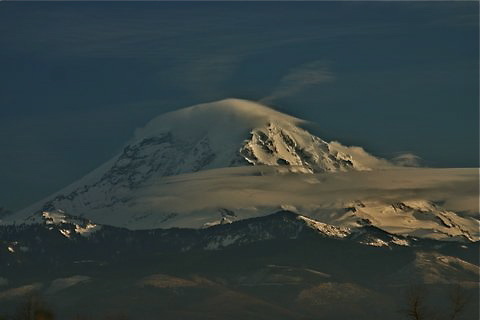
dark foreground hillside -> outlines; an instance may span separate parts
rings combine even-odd
[[[479,285],[478,244],[404,239],[409,245],[399,245],[389,242],[391,235],[367,226],[358,233],[341,239],[329,236],[307,225],[290,212],[281,212],[270,216],[197,230],[174,229],[168,230],[136,231],[106,227],[87,237],[77,236],[65,237],[58,231],[65,226],[48,227],[43,225],[2,227],[0,262],[0,313],[7,317],[18,317],[30,301],[41,298],[47,316],[52,314],[58,319],[314,319],[414,319],[414,312],[418,313],[417,319],[478,319],[478,291]],[[386,246],[375,246],[380,238]]]

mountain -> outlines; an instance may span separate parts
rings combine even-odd
[[[308,130],[308,123],[253,102],[230,99],[187,108],[158,117],[136,132],[120,153],[80,180],[28,208],[15,213],[5,212],[0,215],[0,311],[12,314],[27,296],[41,295],[53,308],[60,319],[91,317],[102,319],[129,315],[133,319],[385,319],[404,319],[399,311],[408,308],[408,289],[422,284],[429,294],[423,305],[448,315],[459,306],[448,299],[458,284],[462,295],[471,296],[473,302],[459,309],[469,319],[478,319],[479,227],[477,200],[478,169],[402,168],[369,154],[360,147],[346,147],[337,142],[326,142]],[[27,300],[26,307],[40,302]]]
[[[80,180],[34,205],[1,219],[1,224],[42,222],[44,215],[60,210],[70,215],[90,220],[96,223],[132,229],[171,228],[200,228],[270,214],[285,208],[338,228],[353,228],[367,224],[401,235],[465,241],[478,241],[478,220],[470,216],[462,216],[451,210],[447,210],[435,199],[412,197],[396,200],[406,187],[392,188],[397,182],[388,180],[390,176],[400,182],[410,175],[420,182],[421,172],[401,170],[385,160],[372,156],[359,147],[346,147],[337,142],[327,142],[309,132],[307,122],[254,102],[236,99],[229,99],[216,102],[198,105],[159,116],[137,131],[120,153]],[[356,195],[364,191],[374,188],[376,181],[384,179],[378,193]],[[346,195],[342,198],[331,198],[335,194]],[[384,195],[386,189],[391,193]]]
[[[43,223],[25,225],[0,227],[0,232],[3,241],[0,253],[4,254],[1,261],[7,261],[11,258],[23,252],[39,252],[58,247],[60,243],[68,244],[93,243],[114,237],[114,242],[122,242],[126,239],[135,239],[145,242],[155,243],[155,248],[167,247],[171,250],[186,251],[195,249],[212,250],[220,250],[230,246],[242,246],[253,243],[274,239],[296,239],[306,235],[348,241],[364,245],[377,247],[418,246],[418,239],[393,235],[371,226],[360,226],[356,228],[344,228],[328,225],[289,211],[280,211],[266,216],[246,219],[232,223],[220,224],[200,229],[181,229],[177,228],[145,230],[131,230],[104,225],[98,225],[86,219],[72,216],[60,211],[43,213]],[[45,235],[41,243],[37,243],[39,234]],[[55,251],[51,251],[51,256],[56,255]],[[38,246],[43,246],[40,251]],[[74,254],[79,254],[78,249]],[[126,243],[124,248],[129,247]]]
[[[221,101],[198,105],[162,115],[152,120],[143,128],[137,130],[133,138],[128,142],[120,153],[83,178],[34,207],[24,211],[27,215],[43,207],[55,206],[60,209],[64,206],[64,202],[81,202],[85,210],[102,205],[107,208],[122,200],[117,196],[126,190],[135,190],[164,177],[217,168],[236,167],[251,165],[281,166],[297,172],[328,172],[352,170],[369,170],[371,166],[382,162],[365,152],[347,153],[339,143],[330,144],[301,128],[306,122],[279,112],[257,103],[238,99],[227,99]],[[75,215],[82,213],[72,208]]]
[[[83,315],[102,319],[110,312],[124,312],[133,319],[192,319],[370,319],[375,318],[404,319],[397,311],[405,308],[407,290],[411,284],[424,283],[432,293],[441,298],[433,304],[440,310],[450,308],[448,301],[442,302],[457,282],[473,300],[464,314],[473,319],[478,313],[478,243],[461,243],[396,236],[371,226],[363,226],[349,230],[330,226],[288,211],[280,211],[273,214],[200,229],[180,229],[130,230],[108,226],[93,226],[92,222],[55,212],[43,215],[43,223],[18,225],[0,226],[0,259],[1,263],[0,308],[3,312],[12,312],[23,294],[41,293],[54,307],[60,319]],[[83,232],[90,225],[91,232]],[[91,305],[92,297],[97,302]]]

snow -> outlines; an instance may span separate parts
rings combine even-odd
[[[75,225],[75,232],[84,236],[87,236],[97,231],[102,227],[100,226],[92,223],[88,223],[84,226],[79,225]]]
[[[226,247],[236,243],[240,238],[241,240],[241,235],[227,235],[223,237],[220,237],[209,242],[204,248],[206,250],[218,250]]]
[[[66,237],[69,238],[71,237],[71,234],[70,230],[63,229],[59,229],[59,232]]]
[[[410,245],[409,241],[405,239],[401,239],[396,237],[394,237],[392,241],[392,243],[393,243],[400,246],[410,246]]]
[[[471,189],[479,182],[475,170],[431,169],[411,169],[334,173],[309,174],[278,172],[276,168],[255,166],[209,170],[163,178],[144,186],[116,194],[117,198],[128,197],[132,199],[109,206],[85,207],[84,202],[92,201],[88,194],[79,197],[73,201],[58,201],[56,205],[75,215],[83,214],[93,224],[107,224],[135,229],[182,227],[199,228],[221,223],[223,218],[220,209],[225,208],[234,212],[236,220],[266,215],[287,207],[302,215],[326,224],[344,228],[358,227],[360,221],[369,221],[373,225],[396,234],[447,240],[478,239],[479,222],[474,208],[457,208],[464,212],[472,210],[471,215],[460,215],[453,211],[425,200],[418,200],[418,196],[448,204],[450,198],[461,199],[471,197],[465,189]],[[96,229],[86,224],[85,232]],[[76,232],[83,233],[83,229],[77,227]],[[63,219],[56,214],[57,222]]]
[[[64,212],[66,211],[59,209],[52,211],[43,211],[41,215],[46,225],[55,226],[53,225],[61,227],[58,230],[62,235],[68,238],[72,237],[72,231],[68,228],[62,228],[62,226],[74,226],[74,232],[83,236],[88,236],[93,233],[101,229],[101,226],[93,223],[83,218],[77,218]]]
[[[67,223],[66,217],[63,211],[61,210],[56,211],[58,212],[50,212],[46,211],[42,212],[42,215],[45,220],[46,224],[58,224]]]
[[[269,214],[284,208],[291,208],[305,219],[314,219],[311,225],[326,234],[339,237],[349,228],[357,227],[362,220],[392,233],[448,240],[479,240],[478,199],[478,170],[472,169],[397,168],[387,161],[370,155],[362,147],[346,147],[337,142],[327,142],[309,132],[305,121],[282,113],[257,103],[238,99],[227,99],[211,103],[194,106],[159,116],[137,131],[120,153],[83,178],[51,196],[29,207],[1,220],[0,224],[23,223],[45,223],[51,225],[72,224],[76,233],[87,236],[100,228],[98,224],[138,229],[181,227],[199,228]],[[222,208],[232,211],[236,217],[224,217],[221,213]],[[71,236],[68,228],[60,228],[65,236]]]
[[[51,196],[15,214],[16,219],[38,222],[32,214],[53,200],[56,208],[61,208],[60,202],[75,202],[78,207],[74,212],[81,214],[93,208],[112,207],[118,202],[127,202],[132,199],[127,195],[131,189],[149,184],[163,177],[211,169],[246,165],[250,164],[276,166],[279,171],[308,172],[359,170],[369,169],[367,165],[363,164],[352,155],[342,152],[337,142],[334,149],[326,142],[301,128],[305,121],[295,118],[254,102],[237,99],[228,99],[195,106],[162,115],[152,120],[143,128],[137,130],[134,136],[125,146],[123,151],[80,180]]]
[[[396,234],[423,237],[440,240],[450,240],[464,237],[472,241],[477,241],[479,238],[478,219],[466,218],[460,216],[452,211],[445,210],[439,207],[435,206],[432,202],[424,200],[409,200],[401,202],[393,203],[389,204],[381,201],[365,201],[358,205],[353,204],[348,207],[355,208],[354,215],[345,214],[341,219],[345,224],[352,223],[352,225],[357,218],[369,220],[371,224],[392,233]]]
[[[300,215],[298,218],[304,221],[311,227],[315,229],[321,233],[327,236],[335,238],[344,238],[348,236],[351,232],[349,228],[336,227],[331,225],[314,220],[307,217],[303,216]]]
[[[360,242],[360,243],[371,246],[380,247],[389,247],[389,243],[381,239],[375,238],[377,239],[374,239],[367,241]]]

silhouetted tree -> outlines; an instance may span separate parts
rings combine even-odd
[[[465,291],[460,285],[457,285],[451,290],[450,295],[451,309],[448,320],[455,320],[459,318],[463,312],[464,312],[465,308],[469,302],[469,297]]]
[[[41,298],[38,294],[32,294],[27,296],[24,302],[20,304],[14,317],[14,320],[53,320],[54,316],[53,312],[46,304]]]
[[[410,288],[407,293],[407,308],[405,309],[405,313],[408,319],[415,320],[427,320],[428,316],[428,312],[426,304],[426,292],[423,286],[418,285]]]
[[[425,287],[420,285],[410,287],[407,293],[407,308],[403,309],[403,313],[408,319],[415,320],[458,320],[465,310],[470,301],[469,296],[465,290],[460,285],[452,286],[448,293],[450,302],[449,309],[445,310],[437,310],[438,314],[434,313],[431,308],[428,307],[427,302],[427,293]]]

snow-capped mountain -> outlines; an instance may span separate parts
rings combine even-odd
[[[228,99],[211,103],[198,105],[162,115],[152,120],[143,128],[136,131],[134,137],[128,142],[120,153],[94,171],[49,199],[53,205],[82,198],[82,203],[89,209],[89,202],[95,202],[100,197],[106,207],[112,205],[123,190],[133,190],[164,177],[210,169],[251,165],[283,166],[297,172],[327,172],[354,170],[370,170],[372,165],[379,165],[382,161],[364,152],[355,150],[355,154],[345,153],[346,148],[337,143],[330,144],[301,128],[305,121],[283,114],[265,106],[250,101],[235,99]]]
[[[343,306],[354,301],[361,306],[384,299],[389,307],[372,318],[393,318],[397,313],[398,292],[411,282],[443,287],[459,283],[476,294],[478,286],[479,221],[470,203],[477,199],[478,171],[474,169],[401,168],[369,154],[359,147],[346,147],[337,142],[327,142],[307,131],[305,122],[252,102],[231,99],[192,107],[158,117],[136,132],[120,153],[88,175],[57,193],[19,212],[0,214],[0,309],[11,308],[21,295],[39,291],[54,302],[67,318],[78,310],[91,310],[92,291],[96,293],[98,315],[112,307],[118,311],[119,301],[140,301],[136,316],[149,320],[153,305],[158,307],[157,315],[178,305],[179,312],[169,319],[187,318],[194,313],[205,315],[205,311],[184,314],[186,301],[200,306],[207,301],[208,310],[216,310],[219,304],[230,305],[250,291],[262,301],[262,317],[265,300],[278,301],[278,306],[295,304],[288,312],[300,312],[287,317],[272,313],[271,319],[317,319],[319,314],[334,320]],[[362,319],[356,310],[337,318]],[[235,309],[222,314],[218,320],[239,312]],[[345,297],[332,299],[339,291]],[[331,315],[325,307],[333,304]],[[240,310],[253,309],[242,304]],[[368,311],[363,319],[372,319]],[[218,297],[228,297],[225,304]],[[231,296],[235,289],[241,294]]]
[[[107,163],[104,169],[91,180],[100,178],[112,184],[119,184],[130,187],[144,182],[149,179],[215,168],[249,165],[282,165],[295,167],[305,172],[345,171],[350,169],[367,170],[378,160],[364,152],[358,156],[345,152],[338,143],[330,144],[301,128],[305,121],[283,114],[267,107],[253,102],[236,99],[228,99],[212,103],[198,105],[162,115],[152,120],[143,128],[138,130],[122,152]]]
[[[388,161],[372,156],[359,147],[346,147],[337,142],[327,142],[305,130],[306,122],[254,102],[236,99],[229,99],[191,107],[159,116],[137,131],[119,154],[80,180],[40,202],[0,220],[2,224],[43,222],[46,214],[60,211],[72,216],[88,219],[96,223],[136,229],[169,228],[174,227],[201,228],[269,214],[282,209],[291,209],[301,215],[315,219],[316,223],[325,223],[335,228],[350,228],[369,224],[393,233],[439,239],[455,239],[478,240],[478,220],[471,217],[462,217],[429,201],[434,199],[412,198],[410,202],[389,200],[384,197],[358,202],[354,195],[347,199],[323,199],[324,195],[333,192],[323,186],[350,183],[348,172],[373,172],[394,168]],[[367,177],[364,185],[355,187],[362,190],[370,186],[371,178]],[[335,193],[342,193],[341,187],[333,187]]]

